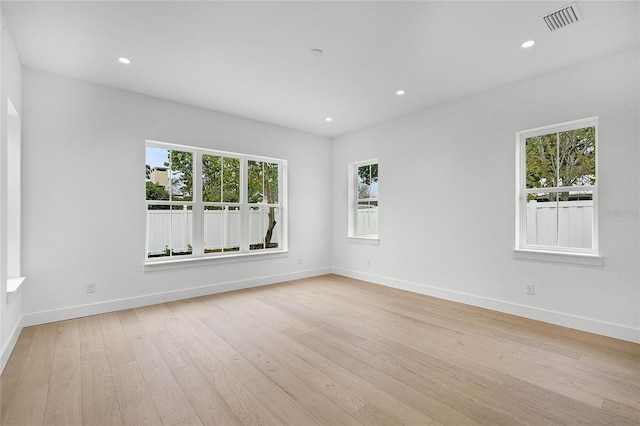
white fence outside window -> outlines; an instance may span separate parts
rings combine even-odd
[[[153,255],[164,253],[166,249],[171,249],[175,252],[184,252],[189,251],[192,241],[192,224],[193,216],[191,210],[185,209],[181,210],[148,210],[147,214],[148,240],[147,252]],[[203,240],[206,249],[217,249],[239,247],[241,242],[241,218],[239,210],[204,210],[204,231]],[[250,210],[249,222],[250,244],[263,244],[267,227],[268,213],[268,207],[263,210]],[[279,243],[280,232],[274,232],[271,241],[273,243]],[[278,222],[277,226],[281,226]]]
[[[593,200],[581,200],[579,201],[560,201],[557,208],[555,203],[538,203],[534,201],[527,202],[527,241],[529,245],[542,245],[555,246],[559,242],[559,247],[592,248],[593,222]],[[358,209],[357,235],[365,235],[378,233],[378,212],[377,208]]]
[[[534,200],[527,203],[527,245],[539,245],[582,248],[592,248],[593,212],[593,201],[589,200],[575,201],[559,201],[557,207],[555,202],[545,203],[539,203]]]
[[[357,226],[356,235],[374,235],[378,234],[378,206],[367,206],[367,208],[359,208],[357,212],[358,217],[356,222]]]
[[[534,201],[527,202],[527,241],[529,245],[544,245],[555,246],[558,241],[561,247],[592,248],[593,202],[589,200],[582,201],[560,201],[557,208],[555,203],[538,203]],[[166,248],[171,248],[176,252],[187,251],[192,240],[192,211],[186,210],[149,210],[147,223],[149,239],[148,251],[152,254],[164,253]],[[206,249],[238,247],[241,240],[240,229],[240,210],[221,210],[211,211],[207,210],[204,214],[204,240]],[[378,229],[378,215],[377,208],[358,210],[358,236],[376,233]],[[267,225],[266,212],[250,210],[250,243],[263,243]],[[274,232],[272,242],[279,243],[279,232]]]

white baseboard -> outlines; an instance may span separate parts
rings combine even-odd
[[[23,314],[23,326],[30,326],[65,320],[127,309],[207,295],[242,289],[267,285],[332,273],[330,267],[321,268],[290,273],[210,285],[167,292],[146,295],[123,299],[119,299],[91,304],[73,306],[60,309]]]
[[[566,327],[632,342],[640,344],[640,329],[596,320],[514,303],[445,289],[428,285],[405,281],[337,267],[332,267],[332,273],[343,276],[404,290],[492,310]]]
[[[3,371],[17,342],[23,327],[24,316],[23,318],[22,316],[14,328],[9,339],[5,345],[2,349],[0,353],[0,375]]]

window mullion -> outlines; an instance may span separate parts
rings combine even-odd
[[[168,160],[169,166],[167,175],[169,195],[169,201],[173,203],[173,187],[171,179],[173,171],[172,162],[172,150],[168,150]],[[173,204],[170,204],[169,209],[169,243],[168,247],[169,253],[169,257],[173,257]]]
[[[596,191],[596,185],[583,185],[585,186],[563,187],[552,187],[532,188],[528,188],[521,191],[525,194],[534,194],[544,192],[550,192],[548,193],[558,192],[584,191],[586,192],[591,191]]]
[[[354,165],[353,169],[354,175],[354,179],[352,183],[355,192],[355,197],[353,217],[354,223],[354,235],[358,235],[357,231],[358,231],[359,222],[358,220],[360,196],[359,189],[359,165]]]
[[[227,249],[229,246],[228,240],[229,240],[228,232],[229,226],[229,207],[230,206],[226,205],[223,208],[223,215],[221,235],[222,235],[222,241],[223,251]]]
[[[250,217],[247,186],[248,172],[248,161],[246,157],[240,157],[240,198],[241,212],[240,210],[241,218],[241,243],[240,252],[249,252],[249,223]]]
[[[560,187],[560,181],[559,183],[560,175],[560,132],[556,132],[556,188]],[[555,192],[556,204],[556,247],[560,247],[560,213],[559,196],[559,192]]]
[[[286,211],[285,206],[287,206],[286,191],[287,182],[286,181],[285,176],[288,176],[284,169],[284,165],[282,162],[278,162],[278,204],[280,212],[280,220],[282,224],[287,223],[288,221],[288,211]],[[288,232],[287,227],[281,226],[280,229],[280,243],[282,249],[288,249]]]
[[[220,201],[222,202],[226,201],[224,199],[224,163],[225,157],[220,156]]]
[[[204,215],[204,208],[202,202],[202,152],[195,151],[193,155],[193,186],[192,195],[193,199],[192,212],[192,254],[195,256],[201,256],[204,254],[203,239]]]

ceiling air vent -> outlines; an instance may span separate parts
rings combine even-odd
[[[573,24],[582,20],[582,17],[576,3],[574,2],[562,8],[547,14],[542,18],[550,31],[553,31],[567,26]]]

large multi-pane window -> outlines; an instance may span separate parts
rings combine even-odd
[[[282,160],[147,141],[146,152],[146,194],[147,216],[146,256],[148,261],[163,260],[178,256],[201,257],[213,257],[286,250],[286,228],[284,195],[286,178],[286,161]]]
[[[517,248],[544,251],[589,254],[598,254],[597,217],[597,118],[590,118],[517,133],[518,151],[518,163],[517,232],[516,236]]]
[[[349,234],[351,237],[367,239],[378,239],[378,160],[369,160],[350,164],[349,168],[350,178],[350,207]]]

